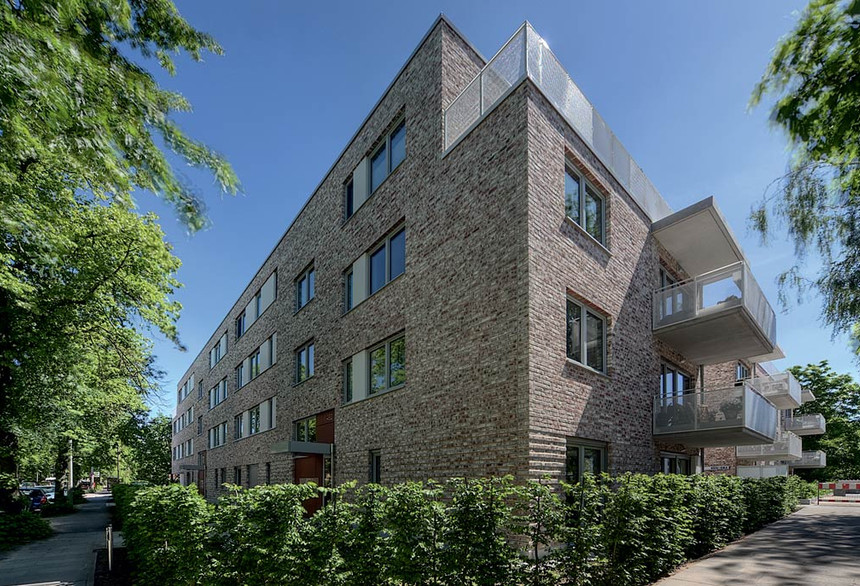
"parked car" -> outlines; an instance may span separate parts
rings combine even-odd
[[[44,490],[38,488],[34,488],[29,492],[30,505],[29,510],[33,512],[41,512],[43,506],[48,505],[48,497]]]

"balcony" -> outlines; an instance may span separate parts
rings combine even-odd
[[[802,443],[800,438],[792,433],[783,431],[778,433],[773,443],[754,445],[739,445],[736,449],[737,458],[745,460],[787,461],[800,460],[802,456]]]
[[[700,364],[712,364],[771,353],[776,347],[776,333],[775,314],[744,261],[729,265],[655,291],[653,295],[653,328],[655,335],[683,353],[688,360]]]
[[[803,405],[807,403],[815,400],[814,394],[810,390],[803,388],[801,395],[801,401]]]
[[[788,476],[788,465],[767,465],[765,466],[737,466],[737,476],[744,478],[767,478],[779,476]]]
[[[656,439],[669,442],[683,443],[690,447],[723,447],[747,445],[773,441],[777,428],[777,409],[748,385],[739,386],[716,390],[698,391],[683,395],[668,397],[658,396],[654,398],[653,432]]]
[[[826,467],[826,453],[820,450],[814,451],[803,451],[800,459],[789,464],[793,468],[822,468]]]
[[[762,377],[754,377],[750,382],[758,392],[772,403],[779,409],[793,409],[800,406],[802,399],[802,390],[800,384],[790,371]]]
[[[822,414],[810,414],[808,415],[802,415],[786,418],[784,421],[783,428],[799,436],[820,435],[826,433],[826,421]]]

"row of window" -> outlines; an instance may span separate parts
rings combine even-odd
[[[213,348],[209,352],[209,366],[211,370],[227,353],[227,333],[225,332],[219,339]]]
[[[246,384],[258,376],[277,362],[277,334],[273,333],[261,346],[256,349],[241,363],[236,367],[236,373],[237,389],[241,389]]]
[[[193,405],[173,422],[173,434],[176,434],[194,421],[194,409]]]
[[[172,457],[173,461],[179,460],[194,455],[194,442],[193,438],[173,447],[172,452]]]
[[[237,338],[241,338],[247,330],[266,310],[277,298],[277,271],[274,271],[264,283],[260,290],[258,290],[249,303],[239,316],[235,320],[235,332]]]
[[[177,395],[177,405],[188,396],[194,387],[194,374],[192,373],[188,379],[179,387]]]
[[[574,484],[580,482],[584,474],[598,475],[608,470],[607,444],[601,442],[572,438],[568,442],[566,452],[566,463],[565,478],[567,483]],[[661,453],[661,472],[668,474],[679,474],[690,475],[693,467],[690,456],[685,454]]]
[[[356,283],[356,265],[347,270],[344,277],[344,303],[345,311],[349,311],[366,297],[375,293],[385,285],[405,272],[406,254],[405,229],[400,227],[387,236],[378,246],[370,251],[367,256],[367,266],[366,283]]]
[[[369,172],[365,174],[356,172],[346,184],[344,192],[344,216],[346,220],[353,215],[356,210],[406,158],[406,133],[405,120],[400,120],[380,141],[369,157]],[[365,164],[366,159],[361,162],[361,166]],[[363,185],[355,182],[365,181]]]
[[[343,397],[343,402],[348,403],[398,388],[406,382],[406,356],[405,337],[401,334],[389,340],[382,342],[365,352],[361,352],[345,361],[343,365],[344,378]],[[366,373],[366,377],[362,378],[358,373]]]
[[[273,397],[234,417],[234,439],[240,439],[254,435],[274,428],[276,423],[276,399]]]
[[[209,390],[209,409],[213,409],[213,408],[227,399],[227,379],[225,376],[219,383]]]
[[[208,434],[208,448],[213,448],[225,445],[227,442],[227,422],[225,421],[209,429]]]

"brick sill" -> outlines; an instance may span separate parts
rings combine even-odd
[[[567,365],[571,365],[588,372],[597,375],[611,381],[611,377],[607,373],[599,371],[591,367],[567,357],[566,358]]]

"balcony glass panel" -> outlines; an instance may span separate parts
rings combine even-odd
[[[778,476],[788,476],[788,465],[768,465],[766,466],[737,466],[737,476],[744,478],[768,478]]]
[[[820,450],[814,451],[806,451],[802,452],[802,457],[798,460],[790,463],[790,466],[794,468],[822,468],[826,466],[826,453]]]
[[[779,432],[773,443],[755,445],[737,446],[736,452],[738,459],[755,460],[800,460],[802,453],[802,443],[800,437],[790,432]]]
[[[783,426],[785,430],[790,431],[800,436],[813,435],[819,435],[826,432],[826,421],[822,414],[809,414],[807,415],[802,415],[786,418]]]
[[[801,388],[800,384],[794,376],[789,372],[784,372],[768,376],[762,377],[755,377],[750,382],[758,392],[769,400],[779,409],[792,409],[801,405]]]

